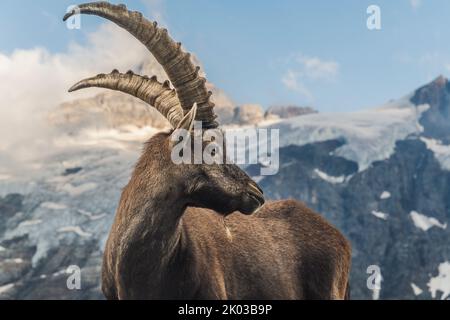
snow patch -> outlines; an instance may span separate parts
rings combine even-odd
[[[410,214],[411,217],[415,226],[420,229],[424,231],[426,231],[435,226],[444,229],[446,229],[447,225],[446,223],[444,224],[439,222],[436,218],[427,216],[422,214],[415,211],[411,211]]]
[[[67,207],[66,205],[52,202],[45,202],[41,204],[41,207],[48,209],[55,210],[62,210],[67,209]]]
[[[42,223],[43,221],[39,219],[34,219],[36,220],[27,220],[20,223],[19,227],[25,227],[37,225]]]
[[[20,264],[24,263],[24,260],[21,258],[15,258],[11,259],[5,259],[4,262],[9,263]]]
[[[284,147],[290,145],[303,145],[330,140],[343,140],[347,143],[335,150],[334,155],[339,156],[358,163],[359,171],[364,171],[375,161],[381,161],[390,157],[394,153],[396,141],[404,139],[410,135],[423,133],[423,127],[418,123],[422,113],[429,109],[429,105],[415,105],[410,102],[411,94],[401,99],[386,104],[380,107],[356,112],[312,114],[304,115],[282,121],[267,127],[267,129],[280,129],[280,136],[279,146]]]
[[[78,226],[67,226],[65,227],[59,228],[58,231],[60,233],[67,233],[72,232],[82,237],[89,237],[93,234],[84,231]]]
[[[20,264],[24,263],[24,260],[21,258],[15,258],[13,259],[8,259],[5,261],[10,261],[16,264]]]
[[[346,176],[341,176],[335,177],[337,176],[331,176],[320,170],[316,168],[315,170],[314,168],[314,173],[315,173],[322,179],[332,184],[340,184],[346,182],[347,179]]]
[[[391,197],[391,193],[387,191],[383,191],[380,196],[381,201],[382,200],[389,199]]]
[[[53,277],[57,277],[61,275],[66,274],[66,269],[61,269],[63,270],[60,270],[56,272],[55,271],[52,275]]]
[[[11,289],[15,286],[14,283],[10,283],[12,284],[3,285],[5,286],[0,286],[0,295],[5,293]]]
[[[244,146],[246,150],[258,154],[258,145],[273,145],[280,148],[292,145],[302,146],[307,144],[321,142],[329,140],[344,140],[345,144],[335,150],[333,154],[358,163],[359,172],[366,170],[374,161],[381,161],[389,158],[394,153],[396,141],[402,140],[411,135],[419,135],[424,129],[419,123],[422,113],[429,109],[429,105],[414,105],[410,100],[412,94],[398,100],[390,102],[380,107],[371,109],[354,112],[308,114],[279,121],[274,124],[260,124],[256,128],[269,130],[267,137],[259,135],[257,143],[253,143],[249,146]],[[246,127],[226,126],[226,132],[235,135],[247,129]],[[279,130],[279,140],[272,144],[270,131],[271,129]]]
[[[430,279],[427,285],[431,294],[432,298],[436,298],[437,292],[442,292],[441,298],[439,299],[443,300],[447,299],[450,295],[450,262],[447,261],[440,264],[438,268],[439,273],[438,276],[430,278]]]
[[[148,130],[139,130],[139,134],[123,133],[123,137],[111,135],[108,139],[119,139],[122,146],[119,150],[113,145],[99,143],[92,145],[87,144],[87,137],[82,135],[62,135],[45,142],[57,144],[51,147],[51,153],[39,154],[33,159],[42,164],[41,168],[21,175],[14,175],[10,181],[0,181],[0,194],[4,195],[12,193],[26,194],[30,210],[26,212],[27,220],[34,221],[18,225],[14,228],[7,229],[4,234],[0,235],[0,241],[12,240],[18,237],[27,236],[30,242],[36,245],[36,250],[31,260],[32,267],[36,268],[52,249],[59,248],[60,244],[68,238],[74,246],[83,246],[95,238],[98,252],[104,248],[123,187],[127,184],[134,164],[140,154],[141,144],[151,136],[144,137],[144,131],[149,134]],[[76,167],[84,168],[77,175],[61,175],[66,169]],[[69,183],[73,188],[65,188],[80,195],[75,197],[62,188]],[[94,187],[88,183],[97,185],[94,189],[81,193],[85,189]],[[68,226],[80,226],[81,228],[65,228]],[[83,208],[83,213],[76,212]],[[99,187],[107,184],[107,188]],[[37,220],[43,222],[37,225]]]
[[[387,219],[389,215],[386,213],[381,212],[373,210],[371,213],[376,217],[380,219],[387,220]]]
[[[411,283],[411,286],[415,296],[417,296],[423,293],[423,290],[415,284],[413,283]]]
[[[0,252],[6,251],[6,249],[4,247],[0,246]]]
[[[148,126],[140,128],[133,126],[125,129],[128,130],[110,129],[88,129],[82,130],[75,136],[70,136],[66,135],[59,137],[55,142],[56,147],[64,147],[71,146],[104,147],[106,146],[111,149],[123,150],[127,150],[131,147],[135,148],[137,146],[132,144],[139,141],[139,143],[143,142],[156,133],[162,131]]]
[[[82,215],[88,217],[90,221],[91,220],[93,221],[101,219],[107,216],[106,212],[98,215],[95,215],[92,213],[85,210],[80,209],[76,210]]]
[[[93,183],[86,183],[78,186],[74,186],[70,184],[65,184],[61,189],[61,190],[66,192],[70,195],[74,197],[78,196],[88,191],[95,189],[97,186],[97,184]]]
[[[450,171],[450,145],[443,145],[441,141],[435,139],[431,139],[423,137],[419,139],[424,142],[429,150],[433,152],[441,167],[444,170]]]

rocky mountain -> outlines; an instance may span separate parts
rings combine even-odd
[[[222,118],[236,130],[242,125],[258,125],[263,128],[278,129],[280,133],[280,164],[278,173],[271,176],[259,176],[261,163],[244,168],[260,183],[269,199],[295,198],[305,202],[332,222],[351,240],[353,248],[353,264],[351,277],[352,297],[358,299],[447,299],[450,295],[450,233],[448,225],[450,218],[450,100],[450,86],[446,78],[440,77],[409,95],[380,107],[351,113],[321,114],[300,111],[289,108],[277,108],[266,114],[254,105],[237,107],[230,101],[224,104]],[[107,93],[81,102],[79,110],[74,105],[66,104],[50,117],[61,133],[52,139],[51,152],[33,162],[32,169],[26,176],[0,169],[0,299],[52,298],[57,299],[101,299],[99,274],[102,251],[121,191],[139,154],[141,143],[165,124],[143,111],[147,109],[133,99],[111,96]],[[81,269],[81,290],[69,290],[67,267],[75,265]],[[374,280],[382,287],[373,291],[366,286],[371,277],[369,266],[377,266],[382,274]],[[120,110],[133,110],[127,116]]]
[[[65,132],[73,132],[85,128],[108,129],[117,129],[131,125],[141,128],[147,126],[159,129],[168,128],[170,123],[157,111],[153,108],[149,108],[147,104],[139,99],[114,91],[104,91],[94,96],[75,100],[62,104],[48,115],[48,121],[51,125],[61,129]],[[215,110],[221,123],[233,123],[235,115],[235,105],[223,91],[217,88],[213,84],[207,83],[208,89],[214,93]]]
[[[74,133],[81,128],[96,128],[100,129],[113,128],[120,128],[132,124],[138,127],[142,127],[149,126],[161,129],[169,126],[168,122],[155,108],[150,108],[142,101],[129,95],[126,95],[110,91],[106,91],[90,98],[80,99],[74,101],[61,104],[58,108],[49,114],[49,123],[66,131]]]
[[[280,162],[290,164],[281,168],[279,174],[261,179],[260,184],[269,198],[279,199],[290,198],[302,199],[312,208],[321,213],[347,235],[353,246],[352,276],[351,281],[353,298],[371,299],[374,293],[366,288],[367,275],[366,270],[372,264],[380,267],[382,277],[380,299],[397,299],[430,298],[440,290],[444,297],[448,296],[448,272],[439,275],[439,267],[448,265],[450,250],[448,246],[450,235],[447,228],[449,217],[450,172],[443,170],[433,154],[422,141],[415,139],[397,141],[394,153],[387,160],[374,162],[367,170],[359,173],[357,163],[338,156],[332,155],[335,150],[343,145],[345,141],[335,140],[301,146],[291,146],[283,148],[280,155]],[[443,277],[444,283],[434,286],[432,279]],[[421,294],[416,293],[415,288],[420,288]]]
[[[168,121],[155,110],[139,99],[113,91],[105,91],[92,97],[78,99],[62,104],[48,115],[48,123],[64,131],[73,133],[83,128],[110,129],[117,129],[131,125],[141,128],[147,126],[159,129],[169,128]],[[285,106],[270,107],[266,112],[260,104],[245,104],[238,106],[221,90],[208,82],[208,89],[213,92],[213,100],[215,104],[215,111],[221,124],[228,125],[258,125],[265,121],[272,121],[280,119],[287,119],[317,112],[309,107]]]
[[[431,83],[419,89],[409,96],[372,111],[377,114],[378,119],[369,111],[363,111],[340,123],[330,123],[321,116],[313,125],[318,131],[299,132],[292,127],[300,124],[293,121],[279,135],[285,137],[290,134],[302,141],[308,140],[301,135],[318,133],[312,143],[287,145],[280,150],[280,169],[277,175],[262,178],[259,182],[269,198],[277,199],[292,198],[303,200],[311,207],[325,216],[347,235],[353,245],[352,294],[355,298],[369,299],[373,297],[384,299],[424,299],[437,298],[446,299],[450,297],[450,233],[448,229],[450,218],[450,145],[447,140],[450,134],[449,103],[448,97],[450,87],[447,79],[440,77]],[[372,265],[379,266],[381,273],[381,290],[377,292],[367,288],[367,268]],[[255,175],[258,171],[258,165],[247,169]],[[328,133],[319,132],[322,126],[327,127]],[[362,131],[357,122],[368,126]],[[360,142],[356,134],[363,135]]]
[[[449,128],[450,124],[450,111],[449,107],[450,101],[450,85],[447,79],[440,75],[437,79],[430,84],[421,88],[416,91],[411,99],[412,102],[417,105],[424,104],[430,104],[431,108],[425,112],[419,122],[424,126],[423,136],[440,140],[446,144],[450,143],[450,132]]]

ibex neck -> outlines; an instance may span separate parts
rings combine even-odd
[[[117,241],[112,241],[110,250],[116,253],[115,274],[121,278],[124,288],[129,288],[134,292],[127,295],[132,295],[141,289],[147,291],[140,294],[151,294],[148,290],[150,285],[155,289],[154,295],[158,296],[158,284],[163,282],[163,278],[168,276],[166,274],[180,249],[180,239],[182,230],[180,221],[186,207],[180,200],[180,195],[175,192],[156,193],[157,188],[144,187],[139,190],[139,184],[130,184],[124,191],[116,219],[116,231]],[[138,284],[136,279],[140,279]]]
[[[164,262],[163,260],[159,260],[157,257],[163,258],[171,254],[179,241],[181,229],[180,226],[180,219],[186,207],[184,204],[177,203],[176,196],[167,195],[153,195],[144,200],[141,208],[136,208],[137,214],[131,214],[128,225],[124,231],[127,237],[123,238],[126,243],[127,249],[138,254],[150,254],[155,257],[155,261]]]

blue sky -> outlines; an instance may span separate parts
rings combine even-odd
[[[129,8],[142,11],[149,17],[159,16],[173,37],[197,55],[205,67],[209,80],[221,88],[238,103],[257,103],[267,106],[278,104],[310,105],[321,111],[348,111],[379,105],[391,99],[400,97],[441,74],[448,75],[450,71],[450,36],[446,33],[450,28],[450,0],[393,0],[379,1],[352,0],[334,1],[322,0],[310,1],[288,0],[277,1],[253,0],[244,1],[230,0],[134,0],[125,2]],[[84,43],[88,34],[93,32],[105,21],[101,18],[84,16],[81,30],[68,30],[61,20],[66,8],[74,1],[33,0],[3,0],[0,15],[0,52],[7,55],[18,49],[30,49],[43,46],[53,53],[65,52],[72,41]],[[381,30],[369,31],[366,26],[367,8],[371,3],[381,7]]]

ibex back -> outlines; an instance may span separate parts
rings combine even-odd
[[[123,191],[112,228],[105,249],[102,272],[102,289],[107,299],[348,299],[348,280],[350,265],[350,245],[340,232],[300,202],[288,200],[265,203],[262,190],[246,173],[233,164],[175,164],[171,159],[173,148],[179,143],[171,131],[153,136],[147,143],[128,184]],[[167,82],[162,84],[155,78],[142,77],[131,72],[124,74],[115,71],[84,80],[72,87],[70,91],[91,87],[103,87],[128,93],[149,103],[166,117],[174,129],[192,130],[194,121],[201,121],[203,128],[217,128],[210,92],[206,91],[205,80],[199,76],[199,68],[194,65],[187,54],[168,35],[167,31],[143,18],[140,13],[128,11],[124,5],[115,6],[105,2],[82,4],[74,11],[66,15],[65,19],[77,13],[93,14],[107,18],[130,32],[148,48],[165,70],[174,88]],[[219,155],[226,158],[226,151]]]

